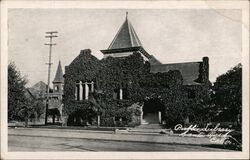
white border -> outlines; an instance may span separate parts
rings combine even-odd
[[[169,159],[167,158],[176,159],[199,159],[204,158],[208,159],[212,158],[217,159],[245,159],[249,158],[249,2],[247,1],[2,1],[1,4],[1,159],[33,159],[37,158],[42,159],[125,159]],[[9,8],[108,8],[130,8],[128,9],[137,8],[150,9],[154,8],[163,9],[226,9],[242,9],[242,42],[243,83],[243,133],[243,152],[100,152],[96,153],[90,152],[8,152],[7,149],[7,59],[8,31],[7,27],[8,16],[7,12]]]

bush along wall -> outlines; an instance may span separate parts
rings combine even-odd
[[[186,112],[188,109],[187,105],[189,100],[182,83],[183,82],[181,73],[178,71],[170,71],[166,73],[150,73],[150,65],[148,62],[144,62],[143,59],[139,53],[134,53],[133,55],[123,58],[116,58],[110,57],[100,60],[90,54],[91,50],[83,50],[72,62],[70,65],[65,67],[65,76],[64,97],[63,101],[65,105],[65,111],[68,116],[67,125],[84,125],[88,124],[93,125],[97,125],[97,116],[100,115],[100,126],[136,126],[140,124],[141,109],[140,107],[146,99],[155,98],[159,99],[163,105],[162,112],[162,118],[167,124],[171,124],[178,121],[178,122],[183,123],[186,117],[188,116]],[[87,82],[93,81],[95,83],[94,92],[90,94],[88,100],[75,100],[75,95],[76,83],[80,81]],[[123,89],[123,100],[119,99],[119,89]]]

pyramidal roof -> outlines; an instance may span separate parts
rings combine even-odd
[[[132,25],[128,19],[127,14],[126,12],[126,18],[124,22],[120,28],[118,32],[108,48],[109,49],[113,49],[126,48],[142,46],[142,45]]]
[[[59,83],[57,82],[62,83],[64,82],[64,81],[62,69],[61,64],[60,60],[57,68],[57,71],[55,77],[53,81],[53,83],[57,83],[55,82]]]

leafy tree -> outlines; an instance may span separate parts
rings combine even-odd
[[[31,101],[29,101],[27,100],[25,104],[24,104],[18,109],[17,113],[20,118],[20,120],[24,120],[25,122],[25,127],[28,127],[28,122],[29,118],[33,118],[34,112],[34,108],[32,106]]]
[[[23,77],[21,75],[20,71],[17,69],[15,64],[13,63],[15,62],[11,62],[8,66],[8,121],[13,120],[21,120],[25,119],[22,117],[26,115],[21,116],[19,113],[20,110],[26,106],[27,102],[27,100],[25,96],[25,86],[27,82],[27,80]]]
[[[32,109],[33,107],[33,112],[30,118],[34,117],[35,119],[36,117],[39,122],[41,115],[45,113],[45,105],[43,101],[41,100],[43,99],[34,99],[36,100],[32,100],[31,105]]]
[[[218,111],[220,112],[219,116],[217,119],[220,121],[227,121],[236,122],[238,126],[240,123],[240,116],[242,112],[242,66],[243,65],[239,64],[233,68],[217,78],[215,83],[214,84],[214,93],[213,98],[214,104],[218,107]]]

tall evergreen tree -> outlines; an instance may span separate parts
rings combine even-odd
[[[10,62],[8,66],[8,121],[13,120],[22,120],[25,118],[21,116],[20,117],[19,113],[22,108],[26,106],[27,100],[25,96],[25,86],[27,82],[27,80],[22,76],[20,72],[17,68],[14,62]]]

